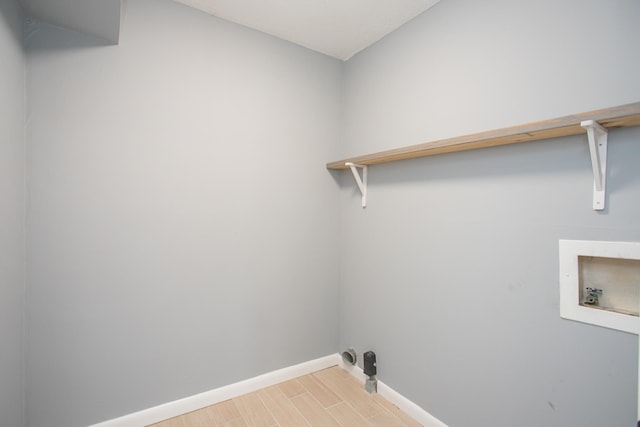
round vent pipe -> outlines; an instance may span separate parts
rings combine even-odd
[[[357,362],[357,355],[354,349],[353,348],[349,348],[349,349],[342,352],[342,359],[345,364],[350,365],[355,365]]]

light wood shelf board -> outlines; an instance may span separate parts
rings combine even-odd
[[[393,149],[331,162],[326,165],[328,169],[339,170],[349,168],[344,164],[348,162],[363,165],[372,165],[401,160],[469,150],[562,137],[583,134],[587,133],[579,124],[586,120],[594,120],[607,129],[636,126],[640,126],[640,102],[630,104],[586,112],[578,114],[520,125],[472,134]]]

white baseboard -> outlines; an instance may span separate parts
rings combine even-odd
[[[337,365],[338,358],[335,354],[264,374],[259,376],[188,397],[137,412],[90,426],[91,427],[142,427],[184,414],[273,385]]]
[[[157,406],[93,425],[89,427],[142,427],[175,417],[267,387],[295,378],[337,365],[351,374],[363,384],[367,378],[360,367],[344,364],[340,354],[327,356],[271,372],[249,379],[195,395]],[[425,427],[446,427],[448,426],[408,399],[378,380],[377,390],[380,395]]]
[[[448,427],[447,425],[430,414],[413,402],[400,394],[379,380],[377,382],[377,393],[396,406],[405,413],[425,427]],[[346,364],[339,355],[337,362],[339,366],[348,372],[357,379],[364,385],[367,378],[362,369],[357,366]]]

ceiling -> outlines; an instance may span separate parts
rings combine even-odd
[[[346,60],[436,4],[440,0],[173,0],[223,19],[237,23],[339,59]],[[21,0],[27,15],[35,19],[96,36],[113,43],[118,43],[124,0]]]
[[[234,22],[342,60],[347,60],[358,52],[374,43],[437,3],[440,0],[174,0],[227,20]]]

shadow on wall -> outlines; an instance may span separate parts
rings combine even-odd
[[[585,137],[571,136],[558,139],[540,141],[474,150],[441,154],[374,165],[370,167],[368,177],[370,185],[394,185],[406,183],[417,183],[435,180],[464,180],[481,178],[500,177],[506,178],[515,176],[573,172],[590,168],[588,146]],[[332,176],[343,187],[349,188],[355,184],[349,170],[340,171],[330,170]],[[340,181],[340,172],[345,174]]]
[[[70,50],[96,48],[104,47],[117,48],[118,46],[102,38],[59,27],[43,22],[27,18],[24,31],[24,46],[32,52],[56,50]],[[44,42],[40,40],[37,47],[30,46],[30,41],[34,35],[38,33],[43,26],[55,28],[59,35],[58,37],[50,37]],[[77,37],[78,33],[83,37]]]
[[[1,28],[5,27],[10,29],[11,33],[15,43],[22,46],[22,27],[14,20],[8,18],[13,15],[9,9],[13,7],[11,4],[13,2],[3,1],[0,4],[0,19],[4,21],[3,25],[0,25],[0,29]]]

